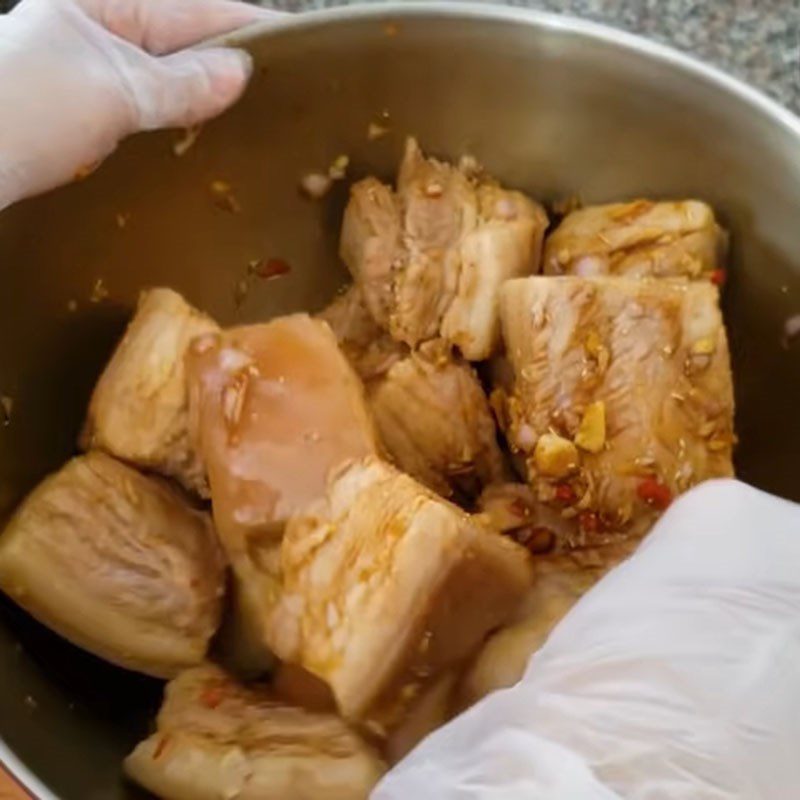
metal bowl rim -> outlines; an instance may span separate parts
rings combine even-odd
[[[684,73],[687,79],[694,77],[721,91],[733,96],[784,129],[800,143],[800,117],[754,87],[714,66],[671,47],[607,25],[570,16],[524,8],[471,2],[430,2],[426,0],[412,0],[401,2],[394,1],[380,4],[360,3],[351,5],[284,15],[252,24],[238,32],[211,40],[206,44],[246,45],[256,39],[278,37],[286,31],[315,29],[353,20],[400,21],[409,18],[441,18],[511,22],[537,29],[579,35],[660,63]],[[60,800],[14,753],[0,734],[0,762],[17,782],[37,800]]]
[[[263,21],[259,21],[231,34],[216,38],[208,43],[246,46],[253,40],[281,36],[285,30],[312,30],[351,20],[370,20],[394,22],[409,18],[486,20],[512,22],[538,29],[578,35],[659,63],[685,73],[686,77],[699,78],[712,87],[727,93],[760,112],[800,140],[800,116],[748,83],[703,60],[665,44],[601,23],[563,14],[500,4],[454,0],[392,0],[378,3],[358,2],[350,5],[306,11],[299,13],[281,13]]]

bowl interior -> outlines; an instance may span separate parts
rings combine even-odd
[[[469,151],[503,181],[546,201],[576,193],[587,202],[637,197],[702,197],[713,204],[732,233],[733,255],[725,303],[736,378],[739,476],[774,493],[800,500],[795,461],[800,450],[800,349],[781,345],[783,321],[795,311],[800,288],[800,125],[734,85],[656,48],[585,26],[502,9],[406,7],[320,13],[279,31],[246,38],[259,67],[244,99],[232,112],[205,127],[196,143],[182,158],[173,155],[174,132],[135,137],[88,180],[0,213],[0,342],[0,393],[15,398],[12,424],[0,429],[0,515],[5,516],[31,486],[72,452],[88,394],[142,287],[169,284],[224,323],[256,320],[292,310],[320,308],[346,277],[336,257],[337,231],[347,187],[342,183],[320,203],[303,199],[297,188],[301,175],[326,168],[340,153],[350,156],[350,176],[392,176],[405,134],[414,133],[428,151],[452,158]],[[62,800],[112,800],[139,795],[120,781],[119,761],[148,725],[161,685],[107,666],[58,639],[0,600],[0,738]],[[284,258],[292,268],[289,276],[240,287],[250,260]],[[241,209],[234,214],[215,205],[211,184],[220,179],[229,183]],[[387,121],[391,133],[377,141],[367,140],[371,121]],[[89,301],[98,279],[108,291],[107,300]]]

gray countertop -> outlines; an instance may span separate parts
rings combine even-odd
[[[800,113],[800,0],[511,0],[510,4],[570,14],[600,22],[640,34],[675,47],[716,65],[750,83],[795,111]],[[266,0],[265,5],[293,11],[343,4],[350,0]]]

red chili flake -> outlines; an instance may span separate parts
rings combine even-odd
[[[211,709],[217,708],[223,700],[223,693],[222,688],[218,685],[208,685],[201,694],[200,699],[205,706]]]
[[[664,510],[669,506],[672,500],[672,493],[669,488],[654,477],[647,477],[640,482],[637,488],[637,494],[639,498],[649,505],[659,510]]]
[[[555,487],[555,497],[557,501],[565,505],[571,505],[576,501],[577,497],[575,492],[569,484],[561,483]]]
[[[522,527],[513,532],[517,541],[528,549],[532,554],[541,554],[546,553],[552,550],[556,541],[556,536],[554,532],[545,526]]]
[[[584,533],[593,534],[599,532],[600,528],[600,519],[598,513],[591,511],[583,511],[578,515],[578,520],[580,528]]]
[[[264,279],[269,279],[285,275],[291,271],[291,267],[285,260],[278,258],[271,258],[264,260],[256,260],[249,263],[249,272],[258,277]]]
[[[523,499],[519,497],[514,497],[509,504],[509,509],[511,513],[520,518],[525,518],[529,516],[531,512],[530,509]]]
[[[169,740],[169,736],[162,736],[159,741],[153,753],[153,760],[159,759],[164,752],[168,744]]]
[[[714,284],[721,287],[726,284],[727,278],[727,269],[718,268],[713,270],[710,274],[710,281]]]

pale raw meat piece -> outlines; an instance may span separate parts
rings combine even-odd
[[[331,481],[326,498],[291,520],[282,547],[283,594],[270,623],[270,642],[277,656],[301,666],[329,683],[344,718],[366,721],[376,730],[387,730],[402,720],[409,705],[430,681],[467,656],[486,635],[511,616],[531,582],[528,552],[377,458],[368,458],[343,468]]]
[[[351,286],[317,316],[331,326],[342,350],[365,383],[369,402],[382,442],[393,462],[406,472],[446,497],[456,496],[466,502],[472,501],[485,485],[503,479],[506,471],[489,405],[477,376],[469,364],[453,354],[444,340],[427,341],[416,352],[394,341],[374,320],[364,305],[359,287]]]
[[[189,490],[208,495],[203,466],[189,443],[187,416],[187,392],[184,365],[184,354],[194,337],[219,330],[215,322],[192,307],[177,293],[170,289],[159,288],[142,292],[136,312],[93,391],[81,443],[84,449],[98,448],[133,464],[177,479]]]
[[[119,666],[160,677],[170,677],[204,659],[210,640],[218,626],[225,584],[225,564],[208,514],[191,509],[185,499],[160,479],[148,478],[102,452],[94,451],[73,459],[41,483],[22,504],[0,537],[0,588],[36,618],[77,645]]]
[[[125,761],[125,772],[133,780],[160,797],[172,800],[219,800],[226,797],[247,800],[365,800],[386,767],[362,738],[335,715],[310,712],[281,702],[265,687],[240,685],[218,667],[208,664],[184,672],[166,687],[164,703],[158,715],[156,732],[139,744]]]
[[[484,486],[504,479],[507,469],[498,444],[495,425],[486,396],[472,367],[462,359],[453,357],[439,342],[429,342],[418,351],[396,362],[383,377],[368,385],[368,397],[380,436],[393,462],[405,472],[446,497],[454,497],[467,502],[474,500]]]
[[[398,341],[413,347],[440,336],[471,360],[487,359],[498,347],[500,336],[497,302],[499,288],[505,280],[537,272],[547,218],[542,208],[520,193],[506,189],[468,169],[425,158],[415,140],[409,138],[399,172],[396,193],[372,177],[353,185],[344,218],[340,251],[374,319]]]
[[[631,277],[666,277],[709,278],[720,281],[727,248],[727,234],[717,223],[712,209],[705,203],[695,200],[672,202],[655,202],[647,200],[636,200],[632,202],[590,206],[569,213],[545,241],[544,272],[548,274],[572,274],[580,276],[623,275]]]
[[[635,548],[635,543],[624,542],[593,549],[585,549],[567,553],[539,556],[534,559],[534,582],[512,621],[491,635],[465,674],[458,688],[458,705],[462,708],[473,704],[491,692],[514,685],[522,678],[531,655],[544,643],[552,630],[578,600],[584,594],[611,569],[630,555]]]
[[[340,243],[340,254],[355,280],[367,309],[381,328],[388,329],[394,307],[393,272],[404,264],[406,255],[400,205],[392,189],[374,178],[369,177],[351,186],[350,198],[344,213]]]
[[[361,290],[352,284],[347,290],[337,296],[317,317],[329,324],[339,344],[340,348],[363,381],[367,383],[385,374],[391,366],[408,354],[408,347],[392,339],[390,335],[379,326],[365,305]]]
[[[260,324],[238,328],[196,339],[187,357],[192,438],[207,467],[216,526],[235,573],[238,626],[251,663],[259,663],[258,649],[264,642],[264,623],[279,588],[280,543],[286,521],[293,514],[324,494],[328,472],[342,463],[377,451],[377,440],[359,379],[341,352],[328,325],[301,313]]]

